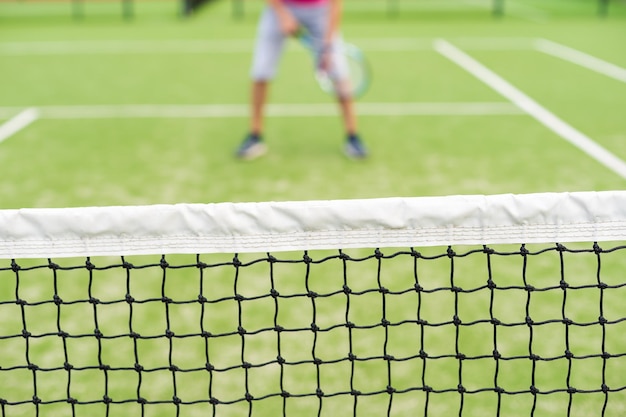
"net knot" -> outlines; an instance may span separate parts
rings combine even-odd
[[[529,389],[530,389],[530,392],[534,395],[538,394],[540,391],[533,385],[531,385]]]
[[[280,395],[282,395],[280,396],[284,398],[288,398],[292,395],[287,391],[282,390]]]
[[[568,325],[572,325],[573,323],[574,322],[570,319],[566,317],[565,316],[562,320],[562,323]]]
[[[209,402],[209,403],[213,405],[217,405],[221,402],[218,399],[214,397],[210,397]]]
[[[312,323],[310,327],[313,332],[316,332],[320,330],[320,328],[314,323]]]
[[[602,352],[601,358],[602,357],[604,359],[609,359],[613,356],[610,353],[606,352]]]
[[[267,260],[269,263],[273,263],[277,262],[277,258],[270,254],[268,254]]]
[[[70,404],[77,404],[78,402],[78,400],[74,398],[70,397],[66,399],[66,402]]]
[[[172,400],[174,405],[179,405],[183,402],[182,401],[179,397],[175,396],[173,396]]]
[[[280,297],[278,296],[280,295],[278,291],[272,288],[270,291],[271,296],[274,298]]]
[[[499,393],[497,394],[501,394],[505,393],[505,390],[502,388],[498,386],[494,387],[494,392]]]
[[[456,359],[463,360],[467,359],[466,358],[466,355],[462,353],[461,354],[460,352],[455,355]]]
[[[528,326],[532,326],[534,323],[534,322],[530,316],[526,316],[525,318],[525,322]]]
[[[603,282],[600,282],[597,284],[598,288],[603,289],[607,289],[609,287],[608,284],[607,284]]]
[[[201,261],[198,261],[196,264],[196,268],[201,269],[206,269],[208,266],[209,265]]]
[[[352,329],[355,328],[355,324],[351,322],[347,321],[349,322],[346,322],[345,327]]]
[[[387,320],[383,318],[381,321],[382,326],[384,327],[388,327],[391,323]]]
[[[175,335],[175,333],[168,329],[166,329],[165,334],[165,336],[169,339],[173,338]]]
[[[252,368],[252,364],[248,362],[244,361],[242,364],[242,368],[244,369],[248,369]]]
[[[138,397],[136,401],[138,403],[144,405],[148,403],[148,402],[145,398],[141,397]]]
[[[461,319],[456,315],[454,315],[453,318],[453,322],[455,326],[460,326],[462,323]]]
[[[424,325],[428,325],[428,321],[423,319],[418,319],[417,322],[417,324],[424,326]]]
[[[95,305],[100,304],[100,300],[98,298],[90,297],[89,302],[90,304],[94,304]]]
[[[460,393],[465,393],[467,391],[465,387],[463,385],[459,384],[457,387],[457,391]]]
[[[350,352],[348,355],[348,359],[352,362],[356,360],[357,360],[357,356]]]
[[[325,395],[323,391],[321,389],[317,388],[316,391],[316,396],[319,397],[323,397]]]
[[[499,319],[495,318],[491,318],[491,321],[490,319],[491,324],[496,325],[496,326],[501,324],[501,321]]]
[[[566,281],[562,280],[560,282],[560,288],[562,289],[566,289],[570,286],[569,285]]]
[[[22,329],[22,334],[21,332],[23,338],[27,338],[31,337],[32,334],[24,329],[23,331]]]
[[[215,370],[215,366],[210,363],[205,363],[205,369],[210,372],[214,371]]]
[[[489,247],[485,246],[483,248],[483,253],[492,255],[493,254],[495,253],[495,250]]]
[[[387,361],[391,361],[395,360],[395,357],[391,355],[385,354],[383,357],[383,359]]]
[[[415,283],[414,288],[416,292],[420,292],[424,290],[424,289],[420,284],[416,284]]]
[[[531,285],[525,285],[525,289],[527,292],[531,292],[535,291],[535,287]]]
[[[567,359],[571,359],[574,358],[575,355],[570,351],[569,350],[565,350],[565,356]]]
[[[122,265],[123,268],[128,269],[133,269],[134,267],[135,266],[131,263],[124,261]]]
[[[17,305],[24,306],[28,304],[28,302],[22,299],[17,299],[15,302]]]
[[[14,260],[12,260],[11,265],[11,270],[14,272],[18,272],[21,268]]]
[[[423,391],[428,393],[433,392],[433,388],[427,385],[423,386],[422,389]]]
[[[2,398],[0,398],[0,405],[7,405],[8,403],[8,401],[6,399]]]
[[[40,369],[39,368],[38,365],[31,363],[29,363],[27,367],[28,369],[32,371],[36,371]]]
[[[246,393],[245,396],[246,401],[251,402],[251,401],[255,399],[254,398],[250,393]]]
[[[520,248],[519,253],[522,256],[526,256],[530,253],[529,251],[525,246],[525,244],[522,244]]]
[[[419,352],[419,356],[421,359],[425,359],[428,358],[428,354],[423,350],[420,350]]]
[[[345,294],[351,294],[352,292],[352,291],[347,285],[343,285],[342,289]]]
[[[110,404],[114,401],[111,398],[106,395],[105,396],[104,394],[103,399],[104,404]]]
[[[284,331],[285,330],[283,326],[277,325],[276,325],[274,329],[274,331],[278,332],[279,333]]]
[[[166,261],[165,257],[162,257],[160,261],[160,267],[163,269],[165,269],[169,267],[169,263]]]
[[[313,291],[308,291],[307,294],[308,297],[311,298],[316,298],[318,297],[318,293],[317,293]]]
[[[138,363],[135,363],[134,366],[134,370],[137,372],[142,372],[144,369],[144,367]]]
[[[240,335],[243,335],[247,333],[247,332],[242,326],[238,326],[237,330]]]
[[[177,366],[173,364],[168,367],[168,368],[170,372],[179,372],[180,370],[181,369]]]
[[[451,246],[450,245],[447,249],[446,253],[449,258],[452,258],[457,255],[456,254],[454,250],[453,250]]]
[[[305,264],[308,264],[312,262],[313,261],[311,257],[310,258],[306,252],[303,256],[303,260]]]
[[[611,390],[609,388],[606,384],[602,384],[601,387],[602,392],[606,394],[607,393]]]
[[[50,261],[48,265],[48,268],[53,270],[57,270],[60,269],[60,266],[57,264]]]
[[[315,357],[313,361],[315,365],[319,365],[323,364],[323,360],[319,358]]]
[[[374,253],[376,259],[380,259],[384,257],[383,253],[377,248]]]
[[[42,401],[38,396],[34,395],[32,398],[33,405],[34,404],[41,404],[42,402]]]
[[[103,371],[107,371],[111,370],[111,369],[110,365],[104,364],[100,364],[99,367],[99,369]]]
[[[569,394],[573,394],[578,392],[576,388],[572,387],[568,387],[567,390],[567,391]]]
[[[593,247],[594,252],[595,254],[599,254],[603,252],[603,249],[599,246],[597,242],[594,242]]]
[[[354,396],[359,396],[363,393],[360,391],[352,389],[350,392],[351,395]]]
[[[133,303],[134,302],[135,302],[134,296],[133,298],[130,294],[126,294],[125,297],[125,301],[129,304]]]
[[[62,304],[63,304],[63,300],[57,295],[55,294],[53,297],[54,304],[58,306]]]
[[[65,370],[68,371],[72,370],[74,367],[73,365],[67,362],[64,362],[64,366],[63,364]]]
[[[411,248],[411,256],[415,258],[421,258],[422,256],[420,252],[415,250],[413,249],[415,248]]]
[[[282,365],[286,363],[286,361],[283,357],[279,355],[278,357],[277,355],[277,360],[280,365]]]
[[[131,338],[136,340],[142,337],[141,336],[139,333],[135,332],[131,332],[129,335],[130,338],[131,336]]]
[[[496,359],[501,359],[501,355],[497,350],[493,350],[492,354],[495,360]]]
[[[236,294],[234,297],[235,300],[239,302],[246,300],[244,296],[240,294]]]
[[[455,293],[459,293],[464,291],[463,290],[461,287],[453,286],[449,289],[453,292]]]
[[[164,304],[169,304],[173,302],[172,298],[166,297],[165,296],[161,298],[161,302],[166,303]]]
[[[529,359],[533,361],[537,361],[541,360],[541,357],[535,354],[530,354],[529,357]]]
[[[489,279],[487,282],[487,284],[488,288],[492,290],[497,288],[497,286],[493,280]]]
[[[387,386],[386,388],[386,392],[389,394],[392,394],[396,392],[396,389],[391,386]]]
[[[199,296],[198,294],[198,302],[201,304],[207,303],[207,298],[200,294]]]

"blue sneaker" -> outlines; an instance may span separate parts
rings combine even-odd
[[[255,159],[265,154],[267,150],[267,146],[263,142],[260,136],[255,134],[248,134],[236,152],[236,156],[241,159],[248,160]]]
[[[358,135],[354,134],[353,135],[349,135],[345,146],[344,151],[347,156],[351,158],[360,159],[367,157],[367,151],[364,145]]]

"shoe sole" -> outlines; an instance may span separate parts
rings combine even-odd
[[[260,143],[254,145],[248,149],[245,153],[238,155],[239,159],[246,160],[252,160],[260,157],[264,155],[267,151],[267,147],[264,143]]]

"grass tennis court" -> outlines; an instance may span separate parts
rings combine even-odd
[[[366,52],[374,73],[371,89],[358,104],[361,132],[372,154],[366,161],[350,161],[341,154],[343,135],[334,103],[315,86],[307,53],[293,41],[285,55],[271,97],[265,136],[270,149],[266,157],[246,164],[232,156],[247,129],[248,73],[256,22],[262,1],[246,1],[243,15],[235,18],[231,1],[217,1],[182,20],[178,3],[169,1],[136,1],[132,21],[123,19],[120,2],[85,2],[83,19],[74,19],[70,2],[0,2],[0,208],[61,207],[368,198],[382,197],[618,190],[624,188],[626,152],[626,1],[611,0],[606,17],[598,17],[596,0],[506,0],[504,16],[493,17],[491,1],[399,0],[392,14],[384,0],[345,0],[344,36]],[[23,275],[20,296],[35,304],[28,316],[32,334],[56,332],[57,307],[49,300],[57,292],[65,300],[88,300],[86,271],[60,271],[56,290],[49,270]],[[254,300],[246,302],[243,319],[248,330],[273,327],[273,300],[268,295],[268,263],[242,268],[238,292]],[[128,332],[125,273],[98,271],[93,296],[113,303],[102,306],[101,331],[116,334]],[[350,265],[352,290],[366,292],[352,297],[351,320],[364,326],[380,319],[381,295],[364,290],[377,287],[375,259]],[[165,293],[175,300],[196,300],[200,283],[197,271],[171,272]],[[0,262],[0,321],[19,315],[10,261]],[[146,335],[164,332],[163,306],[160,301],[136,306],[135,330]],[[77,334],[93,333],[94,324],[89,304],[63,305],[63,330]],[[597,292],[580,290],[568,299],[569,317],[583,323],[598,319]],[[341,261],[313,267],[312,285],[320,294],[342,290]],[[303,265],[276,264],[276,287],[281,294],[304,294]],[[158,269],[134,272],[132,291],[136,299],[161,299],[162,284]],[[382,284],[397,292],[412,286],[412,260],[390,259]],[[421,311],[432,323],[451,319],[452,292],[434,292],[426,297]],[[34,339],[31,359],[45,367],[64,366],[60,340]],[[457,273],[464,288],[477,288],[485,283],[485,256],[458,260]],[[101,372],[73,372],[79,391],[71,394],[84,401],[99,401],[103,394]],[[558,254],[547,254],[532,265],[536,287],[559,286]],[[105,340],[104,360],[115,367],[133,367],[132,339]],[[249,362],[260,363],[276,359],[276,335],[262,332],[248,342]],[[145,373],[144,394],[159,402],[172,400],[171,372]],[[198,306],[191,303],[171,306],[172,328],[178,334],[197,332]],[[204,365],[202,340],[177,339],[176,365],[187,368]],[[364,392],[384,390],[386,370],[366,362],[357,367],[358,388]],[[167,340],[141,340],[139,353],[146,367],[167,367]],[[424,261],[420,270],[429,289],[449,285],[449,259]],[[464,321],[485,316],[490,292],[485,289],[461,296],[460,306]],[[536,295],[535,320],[561,318],[562,295],[550,291]],[[319,326],[344,320],[345,294],[319,300]],[[501,384],[512,391],[528,389],[527,364],[503,363]],[[282,298],[280,319],[285,327],[309,326],[311,310]],[[242,368],[216,377],[216,398],[241,398]],[[345,328],[323,334],[319,354],[329,360],[346,354]],[[573,261],[567,272],[579,271],[571,284],[592,285],[595,275],[594,256],[565,256]],[[498,285],[520,285],[520,259],[504,257],[494,266]],[[364,357],[380,355],[381,329],[357,331],[355,352]],[[276,388],[277,367],[251,369],[252,390],[260,397]],[[479,326],[461,342],[468,354],[490,353],[490,326]],[[524,290],[495,306],[502,321],[523,322]],[[135,370],[111,376],[111,398],[132,398],[136,390]],[[40,382],[40,397],[65,397],[66,370],[48,373]],[[568,367],[558,360],[544,363],[540,385],[545,391],[562,385]],[[24,363],[23,338],[0,339],[4,368]],[[205,396],[209,384],[190,373],[179,374],[179,383],[190,390],[176,394],[186,402]],[[412,415],[423,408],[423,392],[395,396],[392,415]],[[494,393],[466,396],[466,415],[488,415],[496,409]],[[284,335],[284,356],[293,362],[310,358],[310,341]],[[237,328],[237,305],[233,303],[209,313],[221,317],[211,330],[220,334]],[[93,362],[97,346],[79,338],[69,344],[77,368]],[[492,384],[493,369],[482,374],[480,367],[491,360],[469,362],[465,380],[470,388]],[[0,382],[0,399],[30,400],[12,381],[30,377],[22,369]],[[430,416],[458,414],[458,393],[447,393],[434,398]],[[214,275],[212,299],[233,296],[233,269],[226,269]],[[347,390],[349,371],[344,363],[323,376],[328,392]],[[583,361],[573,385],[597,386],[599,359]],[[414,294],[397,294],[388,312],[392,321],[417,308]],[[596,415],[601,411],[604,396],[577,397],[572,415]],[[503,399],[502,416],[529,415],[531,405],[523,395]],[[351,415],[353,404],[351,396],[328,398],[322,415]],[[539,402],[535,415],[566,415],[568,398],[565,393],[556,400]],[[440,361],[440,379],[428,381],[435,387],[456,385],[456,360]],[[386,415],[388,399],[360,398],[359,415]],[[454,331],[433,328],[430,339],[441,352],[453,353]],[[292,392],[312,390],[315,375],[293,373],[285,377]],[[391,332],[397,357],[413,355],[414,336]],[[214,360],[225,368],[239,362],[240,351],[218,346],[213,346]],[[623,288],[605,300],[606,317],[624,317]],[[289,415],[316,415],[317,399],[290,400]],[[420,365],[410,361],[394,370],[400,389],[409,386]],[[281,415],[282,398],[273,398],[254,409],[253,417]],[[605,416],[617,416],[625,413],[626,391],[611,394]],[[598,338],[597,329],[577,328],[572,336],[581,355],[591,348],[579,341]],[[622,324],[616,324],[609,336],[609,351],[626,352]],[[610,386],[624,386],[625,359],[612,361]],[[618,278],[626,263],[620,257],[607,257],[602,271]],[[527,353],[527,345],[517,346],[515,328],[507,328],[511,343],[502,349],[508,355]],[[219,409],[218,416],[248,415],[246,402]],[[111,415],[140,414],[138,404],[111,405]],[[70,414],[70,404],[42,405],[42,415]],[[208,404],[182,406],[180,415],[207,415]],[[32,403],[6,409],[6,416],[34,415]],[[542,356],[561,356],[564,346],[536,345]],[[79,415],[104,415],[103,403],[80,408]],[[146,415],[171,416],[175,407],[147,407]],[[551,325],[539,328],[536,340],[549,340]],[[180,256],[168,260],[173,264],[193,264],[196,260]],[[231,262],[232,256],[212,256],[206,263]],[[12,323],[1,334],[19,334],[22,328]],[[159,257],[131,260],[134,264],[159,263]],[[25,265],[48,263],[44,261],[23,261]],[[65,266],[73,260],[55,260]]]

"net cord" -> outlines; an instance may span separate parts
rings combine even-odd
[[[22,258],[166,254],[278,252],[300,250],[458,245],[561,242],[618,241],[626,240],[626,191],[483,195],[277,202],[190,204],[61,208],[32,208],[0,210],[0,259]]]

